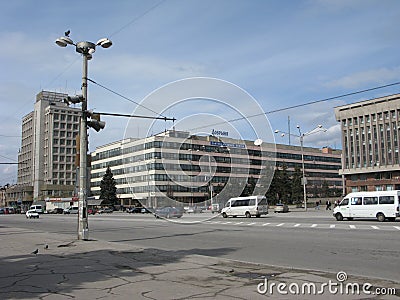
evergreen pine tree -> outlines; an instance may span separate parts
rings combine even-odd
[[[108,167],[105,174],[104,175],[100,185],[100,199],[104,200],[103,201],[103,204],[114,206],[117,202],[118,199],[116,195],[117,188],[116,187],[116,182],[111,171],[110,167]]]

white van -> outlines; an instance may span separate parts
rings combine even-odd
[[[250,196],[246,197],[240,197],[232,198],[228,200],[225,206],[221,211],[222,217],[226,218],[229,216],[235,217],[238,216],[244,216],[248,218],[252,216],[261,217],[259,216],[268,214],[268,205],[267,200],[265,196]]]
[[[346,196],[333,211],[333,215],[338,221],[342,221],[344,217],[348,220],[353,220],[353,218],[375,218],[382,223],[386,218],[390,221],[395,221],[395,218],[400,216],[399,207],[399,203],[400,191],[396,190],[394,191],[359,192],[350,193]]]
[[[41,214],[43,213],[43,209],[42,205],[32,205],[29,210],[33,210],[38,213]]]

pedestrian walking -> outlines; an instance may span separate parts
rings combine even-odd
[[[327,200],[326,205],[326,210],[331,210],[331,204],[330,200]]]
[[[318,201],[316,201],[316,204],[315,209],[318,210],[320,209],[319,204],[321,203]]]

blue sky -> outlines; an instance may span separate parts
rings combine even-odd
[[[53,42],[69,28],[73,41],[94,41],[107,36],[114,42],[110,49],[98,48],[89,64],[89,78],[135,101],[140,102],[165,116],[177,118],[176,129],[194,129],[192,133],[206,133],[216,126],[205,126],[221,119],[225,124],[216,129],[228,129],[247,139],[259,137],[250,131],[241,132],[241,124],[228,122],[233,118],[270,111],[400,81],[399,51],[400,47],[400,1],[340,1],[247,1],[243,0],[219,1],[204,0],[200,1],[167,0],[140,1],[87,1],[50,1],[18,0],[0,2],[0,36],[2,43],[0,58],[2,69],[0,76],[0,162],[16,162],[20,141],[21,121],[23,116],[32,111],[36,93],[46,90],[75,94],[80,92],[82,60],[73,47],[60,48]],[[321,124],[328,129],[327,133],[311,135],[304,140],[307,146],[328,146],[340,148],[340,128],[334,117],[335,106],[399,92],[399,85],[268,115],[267,119],[260,121],[256,118],[249,120],[256,127],[266,123],[266,133],[277,129],[288,131],[288,116],[291,121],[291,132],[295,132],[298,123],[305,132]],[[169,102],[160,97],[155,101],[153,96],[167,87],[176,88],[175,83],[191,77],[211,77],[226,83],[227,87],[236,86],[238,92],[227,95],[226,99],[200,99],[207,96],[199,92],[193,94],[194,102],[184,102],[172,96]],[[142,136],[170,127],[170,123],[160,122],[150,129],[140,120],[132,118],[127,129],[128,119],[105,117],[106,129],[98,133],[90,131],[90,149],[122,138],[127,135]],[[89,108],[101,112],[155,114],[94,84],[89,84]],[[0,165],[0,185],[16,182],[16,165]],[[276,137],[278,143],[287,143],[287,138]],[[247,93],[249,99],[240,98],[240,93]],[[292,145],[299,142],[293,138]]]

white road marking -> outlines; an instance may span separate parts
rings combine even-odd
[[[276,227],[279,227],[284,225],[286,223],[279,223],[281,224],[277,224]]]
[[[393,226],[395,229],[400,230],[400,226]]]
[[[354,225],[350,225],[348,226],[352,229],[356,229],[356,226]]]
[[[332,225],[331,223],[330,228],[335,228],[337,226],[333,224]]]
[[[263,224],[262,225],[262,226],[266,226],[272,223],[265,223]]]
[[[298,227],[302,224],[295,224],[294,227]]]
[[[381,229],[377,226],[370,226],[374,229],[380,230],[378,229]]]
[[[312,224],[311,227],[317,227],[318,224]]]

